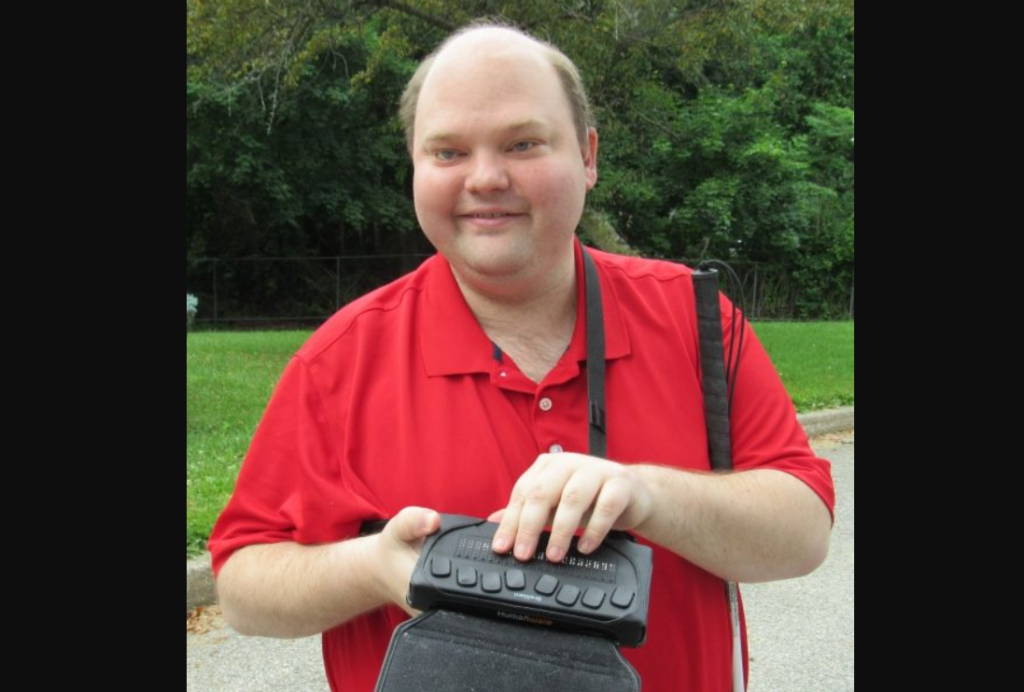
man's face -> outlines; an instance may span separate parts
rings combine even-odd
[[[416,116],[413,153],[415,206],[419,222],[430,242],[447,258],[461,279],[490,286],[518,286],[538,279],[572,254],[572,238],[582,213],[586,192],[596,184],[597,133],[591,129],[587,149],[582,148],[573,125],[570,107],[555,70],[538,51],[513,41],[508,49],[495,49],[495,40],[482,45],[477,41],[475,46],[453,44],[440,55],[422,89]],[[499,218],[473,218],[485,212],[508,214]],[[497,45],[506,45],[510,39],[499,34]]]

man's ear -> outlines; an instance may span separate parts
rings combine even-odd
[[[599,143],[598,133],[594,127],[588,128],[588,135],[587,148],[581,151],[585,168],[586,176],[587,190],[592,190],[596,184],[598,179],[597,162],[597,155]]]

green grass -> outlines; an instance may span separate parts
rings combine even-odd
[[[230,496],[245,452],[275,385],[290,356],[307,340],[310,331],[291,332],[187,333],[187,555],[201,551],[217,517]],[[841,323],[756,323],[754,329],[771,357],[799,412],[854,404],[854,322]]]
[[[802,412],[854,405],[854,322],[798,323],[771,322],[754,324],[754,330],[771,358],[798,411]]]
[[[230,496],[245,452],[275,385],[287,361],[309,336],[308,332],[229,333],[187,333],[187,552],[192,555],[202,549],[217,517]]]

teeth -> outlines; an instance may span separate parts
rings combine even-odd
[[[479,214],[473,216],[476,218],[497,218],[507,216],[507,214],[497,213],[492,214]]]

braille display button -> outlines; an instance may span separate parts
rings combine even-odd
[[[431,563],[431,572],[434,577],[443,578],[449,577],[451,574],[451,563],[449,558],[443,557],[433,557]]]
[[[584,595],[582,603],[583,605],[593,609],[599,609],[603,603],[605,598],[605,594],[602,590],[594,588],[589,588]]]
[[[559,593],[556,599],[559,604],[569,607],[573,606],[577,601],[579,597],[579,590],[577,587],[570,585],[565,585]]]
[[[554,577],[550,575],[544,575],[537,583],[535,587],[536,592],[546,596],[550,596],[554,593],[558,586],[558,580]]]
[[[611,604],[619,608],[625,609],[630,606],[634,597],[634,592],[627,589],[617,588],[612,596]]]
[[[501,576],[497,573],[488,573],[483,576],[482,583],[482,587],[485,592],[494,593],[501,591]]]
[[[474,567],[460,567],[457,571],[457,581],[459,586],[466,587],[471,587],[476,585],[477,581],[477,573]]]
[[[506,585],[509,590],[521,590],[525,588],[526,582],[524,573],[520,570],[510,570],[505,574]]]

